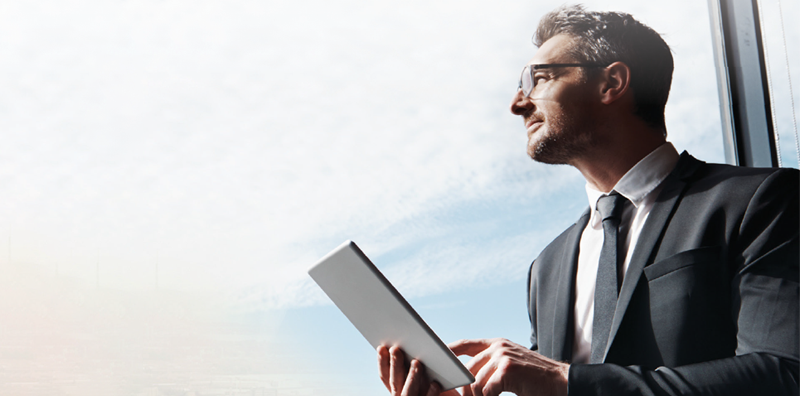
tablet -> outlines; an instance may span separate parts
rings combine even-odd
[[[398,345],[405,353],[409,361],[413,358],[420,360],[425,366],[429,379],[437,381],[445,390],[473,383],[475,378],[464,365],[430,328],[403,297],[352,241],[346,241],[321,259],[308,270],[309,274],[350,321],[370,343],[373,347]]]

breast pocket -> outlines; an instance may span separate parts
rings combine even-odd
[[[644,268],[645,277],[651,282],[663,276],[669,275],[674,272],[697,264],[718,262],[720,258],[720,247],[716,246],[704,247],[681,252],[652,264]]]
[[[668,360],[687,363],[727,353],[735,339],[731,317],[729,285],[720,247],[714,246],[684,251],[652,264],[644,268],[644,275],[647,280],[650,303],[650,317],[656,339],[662,353],[673,354]]]

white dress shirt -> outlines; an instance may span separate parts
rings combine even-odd
[[[667,142],[657,148],[631,168],[618,182],[613,189],[630,201],[634,205],[627,205],[622,214],[618,236],[620,256],[625,257],[622,267],[622,272],[619,276],[620,284],[628,268],[633,251],[629,246],[635,246],[644,224],[661,189],[661,183],[674,168],[678,160],[679,155],[673,145]],[[596,277],[603,240],[603,231],[602,222],[596,209],[597,200],[608,193],[598,191],[587,184],[585,188],[592,211],[589,221],[581,236],[578,259],[575,294],[574,319],[575,329],[573,346],[572,363],[586,363],[590,360],[594,309],[594,301]]]

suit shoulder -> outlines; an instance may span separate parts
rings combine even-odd
[[[699,162],[692,173],[687,177],[687,181],[698,186],[702,186],[706,188],[723,187],[729,186],[738,189],[757,188],[765,183],[776,183],[781,184],[782,188],[797,190],[800,185],[800,171],[792,168],[757,168],[722,164]]]
[[[709,163],[701,162],[700,170],[702,174],[717,175],[732,177],[753,177],[764,176],[776,173],[785,173],[796,176],[800,175],[797,169],[791,168],[778,168],[756,167],[749,167],[715,163]]]

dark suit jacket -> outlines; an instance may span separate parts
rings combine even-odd
[[[703,163],[684,152],[672,173],[668,176],[644,226],[622,285],[603,364],[570,366],[569,395],[798,395],[798,318],[800,314],[798,287],[798,264],[800,248],[798,244],[798,171],[791,169],[755,169]],[[531,266],[529,277],[529,311],[532,328],[532,349],[557,360],[569,361],[572,352],[574,290],[579,240],[590,214],[588,210],[578,221],[547,246]]]

